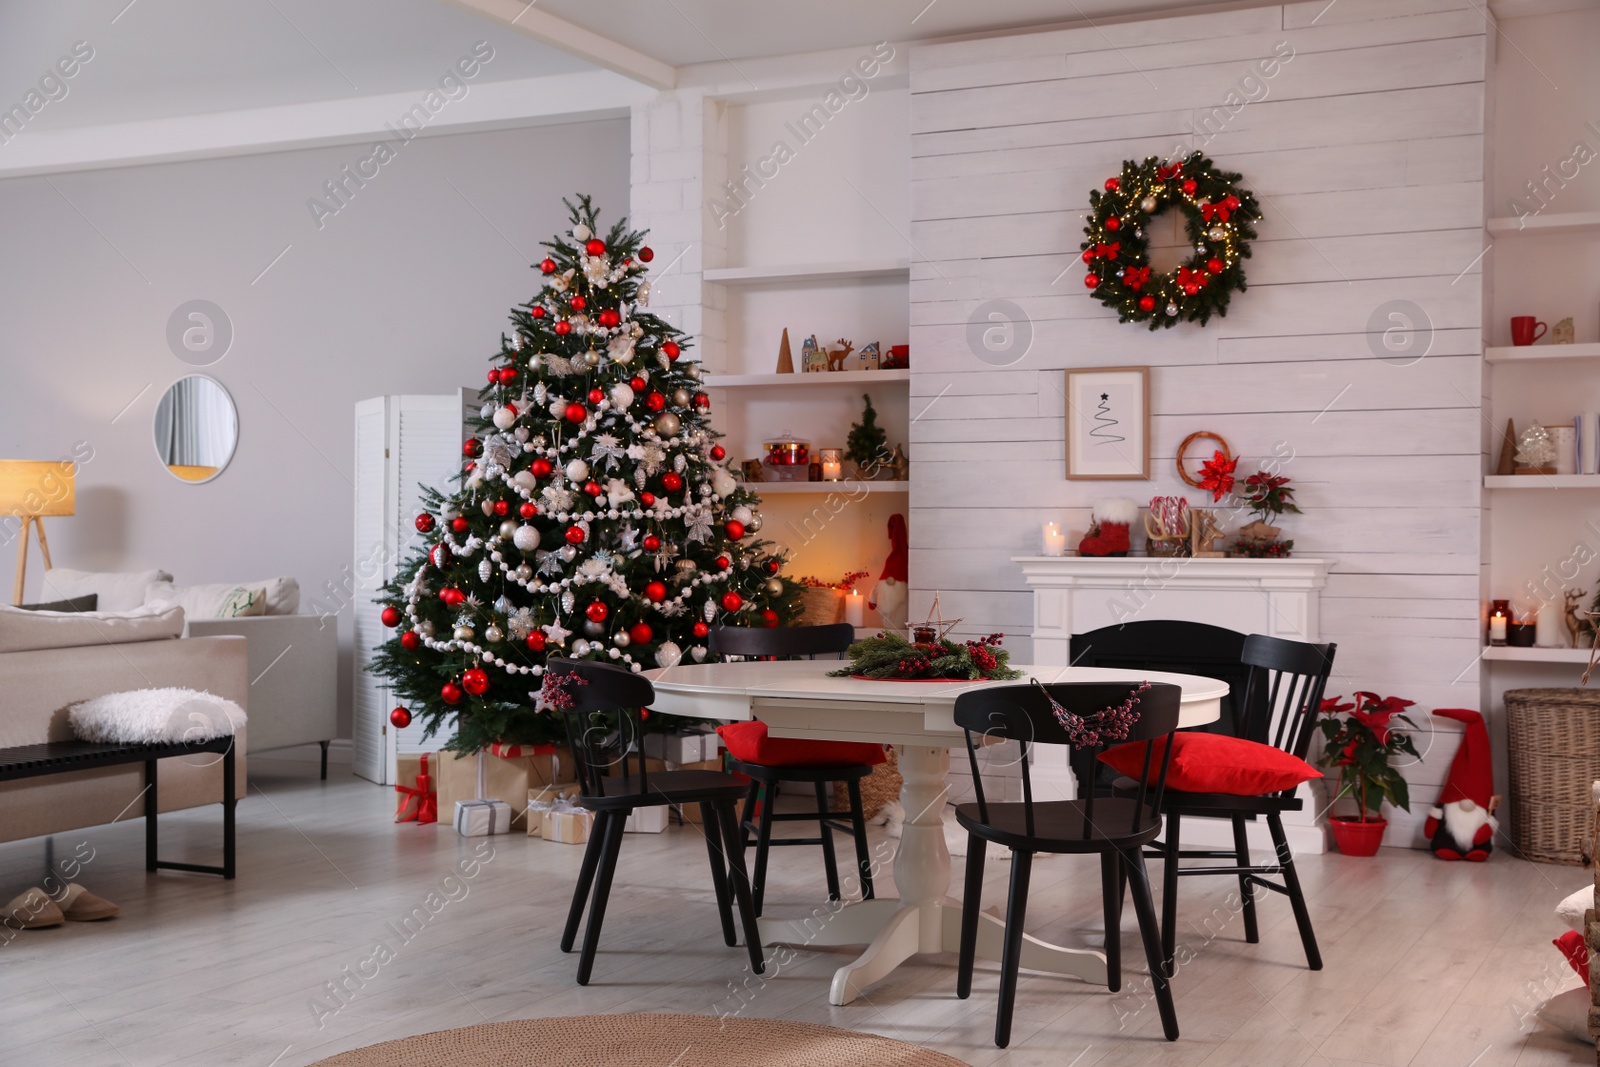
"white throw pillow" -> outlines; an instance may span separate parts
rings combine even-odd
[[[266,614],[267,601],[265,588],[247,588],[241,585],[224,596],[215,613],[216,618],[235,618],[261,616]]]
[[[1568,1035],[1592,1047],[1593,1039],[1588,1030],[1588,1014],[1590,1006],[1590,994],[1587,987],[1581,986],[1552,996],[1537,1009],[1537,1017],[1542,1024],[1551,1029]]]
[[[1584,934],[1585,912],[1596,905],[1596,888],[1592,885],[1586,885],[1562,900],[1556,907],[1556,914],[1570,929],[1579,933]]]
[[[29,611],[14,607],[0,605],[0,653],[139,642],[180,637],[184,628],[184,613],[178,606],[141,608],[123,612],[63,612]]]
[[[185,688],[158,688],[107,694],[68,708],[69,723],[78,740],[107,743],[146,743],[202,741],[235,734],[246,721],[246,714],[236,703],[209,693]]]
[[[277,577],[267,579],[242,582],[241,585],[253,589],[260,587],[266,590],[266,615],[294,615],[299,611],[300,591],[297,580],[292,577]]]
[[[145,590],[152,582],[172,582],[172,575],[162,570],[150,570],[134,572],[97,572],[55,568],[44,572],[42,601],[54,601],[95,593],[98,597],[97,610],[103,612],[123,612],[139,608],[146,603]]]

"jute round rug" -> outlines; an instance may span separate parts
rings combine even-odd
[[[369,1046],[319,1061],[314,1067],[650,1067],[721,1067],[742,1063],[772,1067],[964,1067],[961,1061],[911,1044],[825,1026],[778,1020],[674,1014],[617,1014],[508,1021],[435,1032]]]

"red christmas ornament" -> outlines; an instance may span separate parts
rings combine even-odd
[[[384,626],[392,628],[398,626],[402,617],[400,611],[396,608],[392,606],[386,606],[380,614],[380,618]]]
[[[663,488],[670,492],[676,492],[682,488],[684,483],[682,476],[672,470],[663,475],[662,480]]]
[[[778,626],[780,620],[777,612],[771,609],[765,609],[762,613],[763,624],[767,627],[774,627]]]
[[[661,541],[659,537],[653,534],[644,536],[642,543],[643,548],[647,551],[654,552],[659,550],[661,546]]]
[[[645,598],[653,603],[659,603],[665,599],[667,591],[665,584],[659,581],[651,581],[645,586],[644,591]]]
[[[779,561],[775,559],[769,559],[766,564],[766,568],[769,574],[776,575],[781,571],[781,565]]]
[[[534,630],[528,634],[525,644],[530,651],[539,652],[544,650],[546,646],[546,634],[541,630]]]
[[[503,518],[509,514],[510,508],[509,502],[503,499],[495,501],[492,506],[495,516]]]
[[[648,644],[653,638],[652,628],[647,624],[641,622],[629,627],[628,634],[632,643],[641,645]]]
[[[470,525],[468,520],[463,516],[457,516],[451,520],[451,527],[452,531],[459,534],[467,532]]]
[[[573,309],[578,311],[582,311],[586,309],[587,303],[586,299],[581,295],[575,295],[570,299],[570,304]]]
[[[1198,190],[1197,182],[1192,179],[1188,179],[1181,184],[1181,188],[1184,193],[1188,195],[1192,195]]]
[[[1224,263],[1219,259],[1213,258],[1207,261],[1206,267],[1207,271],[1214,274],[1221,273],[1224,268]]]
[[[715,445],[709,450],[709,455],[712,461],[719,462],[726,457],[726,451],[721,445]]]
[[[389,719],[392,725],[399,729],[403,729],[411,725],[412,717],[408,710],[403,707],[396,707],[391,712]]]
[[[1115,216],[1111,216],[1106,219],[1104,223],[1104,227],[1107,231],[1114,232],[1120,230],[1121,223],[1119,218]]]
[[[447,682],[442,686],[440,694],[443,701],[447,704],[452,706],[459,703],[463,695],[463,690],[459,686],[452,682]]]
[[[501,384],[508,384],[514,382],[517,374],[517,368],[508,366],[501,369],[499,373],[499,380]]]
[[[470,694],[476,696],[482,695],[489,686],[489,678],[486,672],[477,667],[466,670],[462,676],[462,687]]]
[[[646,508],[652,507],[656,501],[655,494],[648,492],[641,492],[639,495],[639,500],[642,506]]]
[[[569,334],[572,328],[570,323],[564,320],[556,322],[553,327],[553,331],[559,336],[565,336]]]
[[[540,262],[540,269],[545,275],[553,274],[556,270],[557,264],[550,258],[546,258]]]
[[[588,255],[592,257],[597,257],[605,254],[606,247],[602,241],[598,239],[590,239],[585,246],[585,250]]]
[[[630,381],[630,387],[636,393],[642,392],[647,386],[647,380],[642,376],[635,375]]]
[[[531,317],[537,320],[542,319],[546,316],[546,310],[541,306],[535,306],[530,309],[529,313]]]
[[[585,612],[586,616],[589,620],[597,623],[605,621],[609,616],[609,609],[607,605],[600,601],[593,601],[586,607]]]
[[[680,348],[675,342],[668,340],[662,344],[661,348],[662,352],[666,354],[670,360],[676,360],[680,354]]]
[[[1080,257],[1084,263],[1089,263],[1093,261],[1095,257],[1095,251],[1091,248],[1083,251]]]
[[[600,388],[592,388],[586,396],[590,404],[597,405],[605,398],[605,394]]]
[[[708,395],[703,393],[698,393],[693,396],[693,406],[698,409],[708,410],[710,406],[710,399]]]
[[[597,483],[593,481],[588,481],[584,487],[584,492],[592,497],[599,497],[603,491],[602,487]]]
[[[702,621],[696,621],[693,626],[693,633],[696,638],[703,638],[707,636],[709,632],[709,625]]]
[[[1100,282],[1100,278],[1094,274],[1087,274],[1084,279],[1084,285],[1088,288],[1092,289],[1098,286]]]
[[[572,545],[577,545],[582,543],[586,537],[586,533],[582,526],[577,525],[573,525],[568,527],[565,533],[565,540]]]
[[[547,477],[552,472],[553,468],[549,460],[542,456],[534,459],[530,465],[530,470],[536,477],[540,478]]]
[[[586,419],[588,412],[586,408],[581,404],[573,401],[566,406],[564,414],[566,420],[575,424],[581,423]]]
[[[421,646],[421,640],[418,634],[414,631],[405,631],[400,636],[400,641],[402,648],[408,651],[414,651]]]
[[[600,311],[597,317],[597,321],[600,326],[606,328],[614,328],[620,324],[620,315],[616,310],[608,308]]]
[[[719,555],[714,562],[717,569],[724,571],[728,570],[732,563],[726,555]]]
[[[656,392],[650,392],[646,398],[646,405],[648,409],[654,412],[661,412],[666,406],[666,399],[663,394]]]
[[[482,453],[482,445],[480,441],[475,438],[470,438],[463,443],[462,450],[463,455],[468,458],[478,458]]]
[[[644,246],[639,249],[638,258],[643,262],[648,263],[652,261],[654,257],[653,250],[648,246]]]
[[[532,520],[537,514],[537,506],[530,501],[525,501],[519,507],[519,513],[522,518],[526,520]]]
[[[428,513],[420,513],[415,520],[415,526],[418,532],[426,534],[431,532],[435,527],[435,520],[433,515]]]
[[[721,601],[722,607],[729,612],[736,612],[743,606],[743,598],[739,593],[732,591],[728,591],[722,596]]]
[[[745,535],[746,529],[744,523],[736,519],[727,521],[724,528],[726,533],[729,538],[736,541],[740,539]]]
[[[1154,310],[1155,306],[1155,301],[1152,297],[1147,295],[1140,298],[1138,305],[1141,310],[1147,312]]]
[[[1107,178],[1104,184],[1105,191],[1114,192],[1118,190],[1120,186],[1120,181],[1118,177]]]
[[[500,373],[498,368],[491,368],[487,373],[487,381],[491,384],[497,384],[500,380]]]
[[[1184,293],[1189,296],[1193,296],[1197,294],[1199,290],[1198,286],[1191,284],[1183,286]]]
[[[448,607],[455,607],[465,600],[464,596],[459,589],[447,586],[440,591],[439,596],[440,600]]]

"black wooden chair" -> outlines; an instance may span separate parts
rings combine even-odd
[[[1160,809],[1181,698],[1180,686],[1156,683],[1138,695],[1137,718],[1126,736],[1129,742],[1168,738],[1168,745],[1145,745],[1141,781],[1130,797],[1096,796],[1093,791],[1074,801],[1034,802],[1027,750],[1034,744],[1073,745],[1054,712],[1051,699],[1072,715],[1087,716],[1124,702],[1139,686],[1134,682],[1005,686],[975,690],[958,696],[954,711],[955,722],[964,729],[977,801],[957,806],[957,820],[969,834],[964,891],[957,996],[970,997],[987,840],[1013,850],[1002,954],[995,1045],[1005,1048],[1009,1043],[1033,854],[1038,853],[1100,854],[1109,989],[1121,989],[1120,921],[1123,884],[1130,886],[1165,1037],[1176,1040],[1178,1027],[1170,989],[1171,971],[1164,963],[1143,849],[1161,831]],[[1022,789],[1021,802],[993,803],[986,798],[977,750],[1010,741],[1017,742]],[[1159,747],[1164,756],[1154,766],[1150,755]],[[1091,755],[1101,748],[1072,746]]]
[[[650,681],[620,668],[594,662],[551,659],[548,668],[571,699],[571,707],[562,709],[580,791],[578,803],[596,813],[595,823],[588,842],[561,942],[562,952],[571,952],[586,905],[588,913],[577,976],[578,985],[588,985],[627,818],[638,807],[699,803],[725,942],[730,946],[738,944],[731,907],[737,907],[753,972],[763,972],[763,954],[737,829],[736,803],[746,792],[746,783],[727,773],[699,770],[648,772],[641,742],[640,711],[655,699]]]
[[[775,846],[822,845],[829,900],[843,899],[832,835],[836,831],[853,837],[862,899],[872,899],[875,893],[859,782],[884,760],[881,746],[858,742],[782,740],[782,755],[771,759],[741,758],[734,752],[743,723],[719,730],[729,747],[729,768],[751,779],[740,822],[741,843],[747,847],[753,835],[757,844],[752,883],[756,915],[762,914],[770,848]],[[766,659],[792,659],[842,655],[854,640],[854,628],[849,623],[795,627],[714,627],[707,643],[712,653]],[[817,812],[775,813],[776,801],[785,782],[811,786],[816,796]],[[818,837],[772,838],[773,823],[784,821],[817,821]],[[830,786],[835,782],[845,783],[849,802],[848,811],[833,811]]]
[[[1073,636],[1070,650],[1074,665],[1184,672],[1227,680],[1232,691],[1214,731],[1276,747],[1304,760],[1308,750],[1337,645],[1316,645],[1238,632],[1193,622],[1141,621]],[[1187,792],[1169,787],[1163,809],[1168,824],[1162,840],[1151,845],[1151,854],[1163,857],[1163,951],[1170,959],[1176,950],[1178,878],[1224,874],[1239,878],[1244,937],[1248,943],[1260,943],[1254,886],[1289,896],[1310,969],[1322,969],[1321,957],[1282,822],[1282,813],[1303,808],[1293,789],[1261,796]],[[1181,825],[1184,816],[1230,819],[1233,832],[1234,850],[1182,850]],[[1273,841],[1276,863],[1258,865],[1250,862],[1247,823],[1264,817]],[[1181,867],[1181,859],[1232,859],[1229,866]],[[1125,791],[1132,783],[1125,779],[1118,786]]]

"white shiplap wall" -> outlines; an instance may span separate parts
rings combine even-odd
[[[1082,531],[1095,497],[1187,493],[1172,464],[1177,444],[1193,430],[1220,432],[1244,458],[1240,473],[1283,448],[1306,514],[1288,520],[1297,552],[1337,561],[1322,603],[1321,635],[1340,644],[1335,692],[1360,688],[1408,696],[1424,708],[1478,705],[1480,514],[1483,432],[1480,344],[1485,75],[1488,45],[1481,7],[1468,0],[1319,0],[1305,3],[916,47],[912,48],[912,406],[911,574],[919,592],[912,613],[926,611],[936,574],[945,617],[964,616],[968,632],[1007,631],[1020,660],[1029,655],[1030,599],[1011,555],[1036,552],[1040,522],[1055,519]],[[1153,333],[1121,323],[1084,290],[1078,249],[1089,194],[1126,159],[1169,155],[1177,146],[1203,148],[1221,168],[1242,172],[1267,213],[1247,268],[1250,284],[1225,319]],[[1151,482],[1069,483],[1064,477],[1062,369],[1131,364],[1154,367]],[[987,299],[1012,300],[1030,318],[1034,336],[1028,356],[1005,370],[982,363],[967,344],[967,318]],[[1409,299],[1433,324],[1430,355],[1406,367],[1374,358],[1367,323],[1380,304]],[[1236,88],[1255,96],[1208,141],[1191,131]],[[1263,85],[1241,82],[1286,41],[1295,56]],[[1441,781],[1448,755],[1415,773],[1419,784]]]

